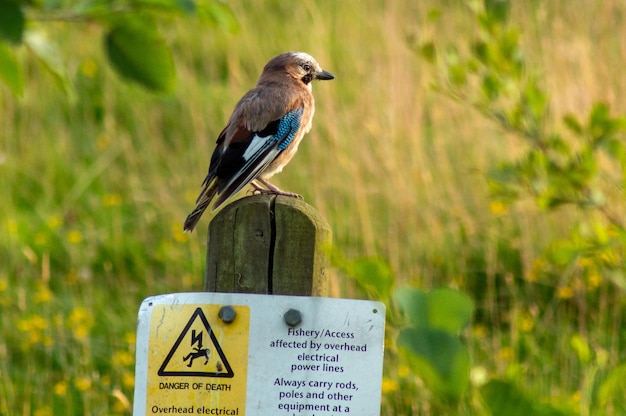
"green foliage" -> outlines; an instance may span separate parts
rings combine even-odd
[[[473,313],[473,303],[467,296],[449,289],[437,289],[428,293],[416,288],[395,290],[394,299],[400,310],[408,317],[409,327],[401,330],[398,336],[397,343],[409,353],[406,357],[410,367],[440,397],[446,401],[459,402],[467,389],[469,382],[470,358],[468,349],[459,338],[459,333],[470,323]]]
[[[5,41],[14,44],[19,44],[22,40],[25,24],[25,17],[19,3],[15,1],[5,1],[0,4],[0,38]]]
[[[411,325],[416,328],[427,327],[441,330],[452,335],[458,334],[471,323],[474,308],[472,300],[462,293],[449,289],[435,289],[428,293],[418,288],[413,288],[409,289],[399,289],[394,292],[394,299],[398,306],[407,316]]]
[[[395,280],[395,276],[389,263],[382,259],[376,258],[360,258],[352,260],[348,260],[341,258],[341,254],[337,250],[334,254],[335,258],[334,262],[336,266],[343,270],[345,274],[354,278],[359,286],[365,293],[368,297],[379,300],[383,302],[389,302]]]
[[[53,42],[42,32],[32,31],[26,35],[25,45],[30,53],[53,78],[56,84],[66,95],[72,102],[75,97],[75,92],[62,59],[62,56],[59,49],[59,45]]]
[[[613,116],[605,103],[595,103],[584,121],[571,114],[562,117],[563,129],[551,126],[548,95],[526,61],[519,39],[519,32],[508,24],[508,6],[506,1],[486,1],[482,6],[478,3],[471,3],[480,31],[467,56],[462,58],[455,52],[440,62],[441,77],[437,88],[450,96],[477,109],[480,113],[496,122],[505,131],[516,135],[527,148],[517,160],[500,162],[489,173],[488,178],[492,199],[507,207],[530,196],[541,210],[553,211],[565,205],[579,209],[583,215],[579,221],[572,224],[570,242],[559,244],[572,248],[568,261],[561,264],[566,269],[581,258],[588,259],[613,278],[616,284],[622,288],[626,256],[626,220],[623,215],[626,177],[626,153],[624,145],[626,134],[626,116]],[[604,241],[600,243],[591,235],[589,240],[579,230],[590,227],[595,229],[603,228]],[[613,259],[610,265],[605,261],[609,253]],[[595,214],[592,220],[587,213]],[[451,50],[456,51],[459,47],[453,46]]]
[[[175,85],[175,71],[172,53],[161,34],[155,21],[163,21],[175,16],[194,17],[209,25],[219,25],[233,31],[238,29],[237,22],[229,8],[219,1],[186,0],[152,0],[111,2],[98,0],[80,1],[54,1],[32,2],[15,0],[0,2],[0,77],[10,88],[15,95],[20,96],[23,89],[22,71],[17,62],[16,54],[22,45],[26,45],[31,52],[53,76],[70,98],[75,98],[66,72],[65,63],[55,43],[44,35],[46,23],[61,22],[68,24],[95,24],[103,27],[105,50],[113,69],[126,79],[139,84],[152,91],[171,93]],[[7,48],[2,41],[13,47]]]
[[[468,45],[454,44],[443,48],[430,40],[419,46],[419,53],[429,62],[437,66],[439,78],[435,86],[437,90],[465,105],[473,108],[521,143],[521,153],[516,159],[496,162],[486,175],[493,205],[506,214],[512,205],[531,199],[542,213],[557,215],[566,207],[574,214],[567,225],[570,234],[566,237],[553,239],[544,249],[540,259],[536,260],[530,280],[560,286],[553,294],[560,298],[587,297],[583,288],[600,275],[610,278],[615,289],[626,290],[626,192],[626,160],[624,147],[626,136],[626,116],[613,114],[605,103],[595,103],[584,118],[566,113],[557,124],[551,111],[549,95],[523,50],[520,31],[510,24],[511,2],[507,0],[486,0],[467,3],[476,25],[477,35]],[[486,403],[492,414],[564,414],[525,395],[511,382],[493,381],[482,388]],[[570,347],[583,365],[593,367],[589,345],[576,335],[571,338]],[[595,370],[586,373],[585,380],[590,384],[597,376]],[[612,374],[604,382],[604,392],[612,388]],[[590,408],[597,404],[587,396],[584,403]],[[605,408],[607,395],[603,394],[598,408]],[[527,352],[526,347],[520,349],[520,354]]]
[[[107,54],[111,63],[120,74],[131,80],[141,84],[148,88],[156,91],[171,92],[174,86],[175,71],[172,56],[164,41],[159,34],[153,22],[144,20],[127,19],[112,26],[105,36],[105,42]]]
[[[388,308],[388,342],[394,346],[392,350],[387,352],[387,359],[389,363],[391,351],[401,350],[397,358],[402,366],[408,368],[413,375],[423,380],[436,397],[437,407],[448,410],[458,408],[469,386],[470,359],[469,349],[460,338],[460,333],[470,325],[474,311],[472,299],[457,291],[443,288],[428,292],[415,287],[392,290],[397,278],[387,262],[379,259],[363,258],[352,260],[343,259],[336,251],[334,263],[349,276],[355,279],[357,284],[369,297],[393,304],[396,308]],[[406,396],[407,408],[396,409],[396,413],[405,414],[415,403],[411,401],[418,399]],[[413,388],[407,386],[403,391]]]
[[[337,268],[358,279],[345,279],[329,268],[333,296],[382,299],[388,304],[381,415],[489,415],[483,387],[503,383],[518,396],[566,412],[572,408],[582,415],[626,415],[624,388],[625,343],[622,248],[620,232],[604,214],[620,219],[625,211],[618,159],[624,139],[599,141],[592,152],[596,179],[604,204],[543,204],[531,191],[549,186],[550,162],[561,168],[585,146],[580,134],[588,134],[593,106],[576,108],[590,97],[612,103],[594,114],[594,125],[606,130],[624,111],[624,54],[620,16],[626,13],[623,2],[582,1],[574,8],[565,0],[549,2],[510,2],[507,19],[488,17],[477,21],[486,4],[436,1],[355,2],[213,1],[27,0],[17,1],[26,21],[19,45],[0,37],[0,85],[0,375],[0,415],[129,415],[133,398],[134,340],[137,306],[149,294],[202,290],[208,217],[193,235],[181,233],[181,222],[194,202],[216,138],[236,100],[252,85],[267,58],[291,48],[309,51],[337,76],[337,83],[313,85],[318,105],[313,125],[294,160],[276,180],[279,187],[298,192],[327,218],[333,229],[334,246],[351,259]],[[152,94],[119,82],[103,47],[107,34],[119,20],[152,20],[176,63],[177,85],[172,94]],[[475,310],[471,324],[459,334],[439,328],[459,328],[463,318],[433,327],[429,317],[421,327],[430,330],[424,337],[390,299],[394,287],[421,287],[426,295],[448,286],[471,297]],[[470,354],[470,382],[459,401],[445,397],[440,371],[456,368],[429,349],[436,331],[456,340]],[[523,75],[533,85],[527,89],[492,72],[485,80],[466,69],[475,48],[474,67],[486,71],[483,61]],[[501,117],[497,119],[458,96],[452,101],[425,88],[440,74],[439,90],[475,99],[486,94]],[[543,137],[540,141],[516,133],[508,124],[534,127]],[[484,37],[483,25],[508,36],[495,44]],[[424,39],[418,53],[410,55],[402,39]],[[516,164],[521,162],[535,181],[518,181]],[[543,119],[531,121],[541,110],[542,96],[547,101]],[[402,331],[409,335],[406,348],[397,344]],[[487,172],[502,176],[486,183]],[[506,53],[511,63],[493,58]],[[547,143],[549,154],[533,143]],[[514,403],[499,414],[514,413]],[[515,97],[524,92],[528,105]]]
[[[505,381],[493,380],[481,388],[482,395],[491,415],[524,416],[530,415],[537,416],[560,416],[573,415],[576,413],[563,411],[556,408],[549,404],[540,402],[535,398],[530,397],[513,384]]]
[[[440,65],[441,78],[438,85],[439,90],[460,101],[471,105],[487,117],[495,121],[506,131],[517,135],[527,146],[526,152],[514,161],[502,162],[488,174],[493,198],[507,205],[531,195],[541,209],[553,210],[563,205],[572,205],[581,209],[595,209],[608,221],[607,226],[623,233],[626,229],[626,224],[607,198],[607,188],[614,183],[626,184],[626,162],[624,146],[626,131],[626,116],[611,116],[608,106],[602,103],[594,104],[585,123],[570,114],[563,117],[563,124],[571,134],[566,135],[552,129],[549,122],[549,99],[538,78],[530,70],[520,43],[520,33],[508,24],[509,2],[504,0],[471,3],[479,29],[478,39],[473,41],[467,57],[459,57],[457,46],[451,46]],[[425,48],[429,57],[435,54],[432,42],[421,47],[422,55]],[[607,157],[613,164],[599,164],[602,157]],[[626,241],[619,237],[622,247]],[[610,184],[604,179],[611,176]],[[617,176],[613,172],[613,167],[617,168]]]
[[[21,68],[12,52],[7,46],[0,43],[0,77],[10,88],[13,94],[17,96],[21,96],[24,86],[23,74]]]

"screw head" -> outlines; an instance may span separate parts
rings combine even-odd
[[[284,313],[284,319],[286,324],[292,327],[294,327],[300,323],[301,323],[302,319],[302,317],[301,312],[293,308]]]
[[[218,317],[225,323],[232,323],[234,320],[236,316],[236,312],[234,309],[231,305],[226,305],[221,307],[218,313]]]

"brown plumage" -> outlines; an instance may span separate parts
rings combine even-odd
[[[185,221],[184,231],[192,231],[208,206],[214,201],[212,209],[216,209],[250,182],[256,191],[295,196],[296,194],[282,191],[267,181],[272,176],[281,171],[294,155],[304,135],[310,130],[315,108],[314,98],[311,91],[311,80],[329,80],[335,78],[332,74],[322,69],[313,57],[303,52],[287,52],[274,58],[267,63],[255,87],[246,93],[237,104],[225,127],[218,137],[216,147],[212,155],[208,173],[203,183],[203,188],[196,201],[196,207]]]

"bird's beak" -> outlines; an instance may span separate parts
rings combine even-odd
[[[315,72],[314,75],[315,79],[322,80],[331,80],[335,78],[335,76],[331,73],[327,71],[323,70],[319,72]]]

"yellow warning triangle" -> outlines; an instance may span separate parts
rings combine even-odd
[[[197,308],[192,315],[169,352],[158,371],[158,376],[198,376],[232,378],[234,373],[206,317],[201,308]]]

